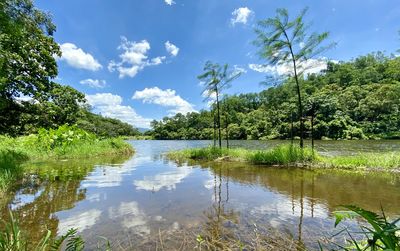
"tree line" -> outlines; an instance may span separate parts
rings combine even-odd
[[[348,62],[329,62],[326,70],[318,74],[311,74],[305,79],[300,79],[301,90],[304,106],[304,138],[311,138],[311,120],[313,119],[314,139],[365,139],[388,138],[400,138],[400,57],[386,56],[382,53],[374,53],[359,57]],[[292,77],[283,83],[269,88],[259,93],[253,93],[225,96],[221,99],[221,118],[222,134],[221,138],[226,139],[228,134],[230,139],[286,139],[301,137],[301,126],[297,106],[296,84]],[[216,108],[215,103],[209,111],[204,109],[198,113],[178,114],[173,117],[166,117],[159,121],[151,122],[152,130],[147,133],[158,139],[214,139],[214,115]]]

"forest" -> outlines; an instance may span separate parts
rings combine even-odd
[[[386,56],[382,51],[358,57],[348,62],[329,62],[326,69],[320,73],[308,75],[301,80],[302,94],[304,100],[305,128],[305,137],[311,137],[311,118],[314,124],[314,139],[400,139],[400,58],[393,55]],[[222,134],[225,139],[228,133],[229,139],[286,139],[299,137],[300,125],[296,105],[295,84],[293,78],[271,83],[271,78],[265,79],[266,90],[259,93],[252,93],[233,95],[224,95],[221,101],[221,120]],[[217,108],[213,104],[210,110],[203,110],[198,113],[178,114],[173,117],[165,117],[161,121],[152,121],[152,130],[146,133],[157,139],[212,139],[214,131],[213,118]]]

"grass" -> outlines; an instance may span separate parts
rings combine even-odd
[[[109,156],[121,154],[129,154],[133,153],[132,147],[121,138],[98,139],[77,141],[67,145],[62,145],[49,148],[40,144],[39,140],[37,135],[31,135],[15,138],[0,136],[0,152],[14,152],[14,155],[25,156],[26,159],[33,160],[60,159],[66,159],[81,158],[95,156],[104,156],[109,155]],[[17,161],[10,159],[6,161]]]
[[[323,166],[335,168],[350,169],[380,169],[391,170],[395,169],[400,168],[400,152],[387,152],[385,153],[361,153],[356,155],[348,156],[342,156],[324,157],[320,162]]]
[[[22,176],[23,170],[20,164],[23,161],[27,159],[27,156],[19,152],[14,151],[9,149],[1,149],[0,152],[0,194],[2,198],[7,188],[11,187],[14,181]]]
[[[91,157],[106,156],[128,155],[132,154],[134,150],[130,144],[126,142],[121,138],[114,138],[100,139],[95,136],[75,127],[67,126],[62,126],[57,129],[53,129],[47,130],[41,129],[38,134],[13,138],[5,136],[0,136],[0,198],[4,194],[6,190],[10,188],[15,181],[22,176],[25,171],[21,164],[28,161],[42,161],[66,159],[79,159]]]
[[[399,170],[400,166],[400,152],[370,153],[364,153],[348,156],[322,156],[308,148],[301,149],[300,147],[287,144],[282,145],[266,150],[227,149],[225,148],[221,149],[212,147],[191,149],[187,149],[168,153],[167,156],[171,159],[182,161],[183,160],[220,161],[238,161],[256,164],[286,166],[306,166],[310,168],[331,168],[357,170],[379,170],[388,171]]]
[[[289,165],[291,164],[311,162],[319,158],[317,154],[313,154],[312,150],[308,148],[301,149],[300,147],[288,144],[290,145],[281,145],[268,150],[257,150],[257,151],[238,148],[230,149],[223,148],[221,149],[213,147],[191,149],[187,149],[179,151],[171,152],[167,154],[169,158],[178,160],[187,159],[197,160],[216,161],[243,161],[255,164],[276,165]]]

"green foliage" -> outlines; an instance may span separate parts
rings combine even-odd
[[[96,139],[95,135],[90,134],[85,131],[74,126],[63,125],[55,129],[50,129],[48,130],[41,128],[38,132],[37,144],[41,145],[39,146],[48,150],[54,150],[55,148],[59,148],[64,149],[80,142],[85,141],[95,141]]]
[[[126,135],[138,135],[137,131],[131,126],[116,120],[108,119],[92,114],[81,106],[86,102],[84,94],[67,85],[61,85],[51,81],[57,76],[58,72],[55,56],[61,56],[59,46],[54,40],[53,35],[55,28],[50,15],[36,8],[31,0],[5,0],[0,2],[0,128],[0,134],[5,134],[13,136],[25,135],[37,132],[39,128],[56,128],[65,124],[71,125],[78,122],[79,127],[100,136],[112,137]]]
[[[77,159],[85,157],[108,156],[132,155],[133,151],[132,146],[121,138],[113,138],[101,139],[96,136],[74,126],[63,125],[57,129],[44,130],[46,129],[40,129],[39,134],[19,137],[15,138],[0,136],[0,197],[26,172],[32,171],[46,177],[51,176],[60,176],[60,172],[64,175],[77,175],[74,171],[67,168],[64,170],[47,169],[43,166],[37,170],[31,170],[24,164],[28,161],[48,160],[57,159]]]
[[[365,168],[386,169],[394,169],[400,167],[400,152],[386,152],[384,153],[361,153],[349,156],[337,156],[327,157],[321,158],[320,163],[328,167],[340,168],[353,169]]]
[[[304,116],[314,116],[314,138],[319,139],[323,138],[338,139],[357,139],[398,138],[400,129],[400,73],[400,58],[386,57],[381,53],[377,53],[359,57],[349,62],[329,63],[326,71],[320,74],[309,75],[307,79],[302,80],[302,94],[305,105]],[[295,84],[290,78],[281,85],[270,87],[266,90],[259,93],[242,94],[225,97],[221,102],[221,113],[226,114],[229,122],[229,133],[230,139],[286,139],[291,138],[292,124],[293,120],[293,136],[300,136],[300,124],[297,120]],[[200,113],[177,114],[176,116],[152,122],[153,131],[149,132],[155,139],[212,139],[213,133],[213,115],[216,111],[214,105],[210,111],[200,111]],[[308,118],[305,123],[305,136],[310,137],[311,126]],[[224,129],[221,137],[226,137]]]
[[[282,65],[290,65],[292,68],[292,74],[287,74],[294,77],[296,85],[296,89],[299,121],[300,125],[300,147],[303,147],[304,129],[304,103],[302,95],[299,77],[307,70],[306,63],[309,59],[319,54],[323,51],[334,45],[334,44],[322,48],[320,45],[330,35],[326,32],[319,34],[314,32],[309,35],[307,29],[311,26],[305,23],[303,19],[308,9],[304,9],[297,17],[290,21],[287,9],[277,9],[275,17],[264,20],[258,22],[258,26],[255,31],[257,35],[256,45],[260,48],[259,53],[261,58],[266,59],[269,63],[277,66]]]
[[[2,149],[0,146],[0,196],[3,196],[3,194],[13,183],[16,179],[22,176],[23,171],[20,165],[21,162],[27,159],[27,156],[20,152],[14,150],[8,149]],[[4,138],[0,136],[0,141]]]
[[[280,145],[270,150],[264,151],[257,151],[247,157],[249,161],[256,164],[277,165],[286,165],[299,163],[304,162],[311,162],[317,158],[316,154],[314,154],[312,150],[308,148],[301,148],[297,146],[291,145]]]
[[[268,150],[251,150],[236,148],[230,149],[211,147],[203,148],[187,149],[180,151],[172,152],[168,153],[168,157],[172,159],[183,159],[204,160],[211,161],[215,160],[228,161],[246,161],[254,164],[277,165],[287,165],[307,162],[311,162],[317,159],[318,155],[312,152],[312,150],[308,148],[302,148],[292,145],[281,145]]]
[[[77,235],[77,229],[70,229],[66,234],[59,237],[54,240],[50,240],[51,232],[49,229],[46,234],[35,247],[31,247],[28,242],[25,234],[20,229],[18,220],[14,218],[12,213],[10,210],[9,217],[9,222],[2,221],[5,225],[5,230],[0,233],[0,250],[9,251],[26,251],[30,250],[37,251],[45,251],[49,250],[54,251],[62,250],[63,245],[65,245],[65,251],[80,251],[84,250],[85,243],[81,236]]]
[[[98,135],[96,136],[107,137],[132,136],[139,136],[140,132],[135,128],[131,125],[120,121],[120,120],[109,118],[102,117],[101,115],[94,114],[88,111],[84,111],[83,116],[78,119],[76,123],[77,127],[78,127],[86,131]]]
[[[77,158],[104,155],[108,155],[129,154],[133,152],[131,145],[127,143],[121,138],[110,138],[102,139],[75,126],[63,125],[56,129],[40,129],[38,134],[13,138],[3,136],[0,142],[0,151],[12,151],[24,156],[32,160],[35,159],[70,158]]]
[[[0,26],[2,27],[0,31],[0,115],[0,132],[12,132],[20,127],[20,121],[23,108],[15,99],[21,95],[28,96],[40,101],[50,99],[49,94],[55,85],[50,79],[57,77],[57,66],[54,55],[60,56],[60,52],[59,47],[52,36],[55,30],[55,27],[49,15],[35,8],[31,0],[5,0],[0,2]]]
[[[351,245],[350,248],[338,245],[341,249],[348,250],[394,250],[400,250],[400,228],[397,224],[400,222],[400,218],[390,221],[385,215],[382,208],[382,215],[379,215],[373,212],[357,207],[357,206],[348,205],[343,207],[348,211],[336,211],[334,214],[336,218],[335,227],[341,222],[346,219],[360,218],[365,221],[366,225],[362,223],[360,224],[361,234],[366,238],[362,240],[358,240],[352,235],[356,234],[360,234],[360,232],[350,232],[349,230],[345,229],[351,239],[347,241]]]
[[[198,79],[204,83],[204,89],[202,93],[206,95],[206,100],[213,101],[217,112],[213,114],[214,122],[213,128],[218,130],[218,135],[219,149],[222,145],[221,140],[222,140],[221,131],[222,126],[221,121],[221,106],[220,102],[222,90],[229,87],[230,83],[241,75],[242,71],[231,71],[226,63],[224,66],[207,61],[204,68],[204,73],[198,76]]]

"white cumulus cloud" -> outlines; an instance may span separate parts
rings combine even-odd
[[[283,63],[276,65],[269,65],[251,64],[247,65],[251,70],[262,73],[266,73],[274,75],[288,75],[290,76],[294,74],[293,67],[291,63]],[[309,59],[298,64],[298,71],[306,75],[314,73],[318,73],[322,71],[327,69],[327,65],[328,61],[326,58],[322,58],[318,59]]]
[[[250,16],[253,12],[247,7],[241,7],[237,9],[236,9],[232,12],[232,16],[231,21],[232,25],[236,25],[234,24],[239,23],[245,24],[247,23]]]
[[[194,112],[196,111],[190,103],[183,99],[178,95],[177,95],[175,90],[168,89],[164,90],[157,87],[150,88],[146,88],[141,91],[136,91],[131,99],[141,100],[145,103],[155,104],[166,107],[170,107],[173,108],[169,110],[170,115],[173,115],[179,113],[185,114],[189,112]]]
[[[167,190],[172,190],[176,189],[176,185],[182,182],[192,171],[190,168],[185,167],[181,167],[174,170],[165,172],[152,176],[146,176],[141,180],[134,180],[134,184],[137,190],[144,190],[157,192],[164,188]]]
[[[92,71],[96,71],[102,68],[102,65],[90,54],[85,52],[80,48],[78,48],[75,44],[71,43],[65,43],[60,45],[60,47],[62,54],[60,60],[64,61],[69,65],[75,68],[88,70]]]
[[[94,226],[99,219],[101,215],[101,211],[97,209],[92,209],[78,214],[72,215],[67,218],[63,219],[60,219],[60,221],[58,227],[58,234],[62,235],[66,233],[67,233],[68,230],[72,228],[76,228],[81,232]]]
[[[179,48],[175,45],[171,43],[169,42],[171,41],[167,41],[165,44],[165,47],[168,53],[170,53],[173,57],[177,56],[179,52]]]
[[[86,98],[89,104],[94,108],[94,112],[100,113],[102,116],[118,119],[122,121],[130,124],[136,127],[145,128],[150,128],[150,123],[153,119],[144,118],[138,114],[137,115],[136,111],[130,106],[121,105],[123,100],[121,96],[109,93],[98,93],[93,95],[86,95]]]
[[[171,5],[175,4],[175,1],[171,0],[164,0],[164,1],[166,4],[171,6]]]
[[[134,41],[130,41],[125,37],[121,37],[121,45],[117,48],[123,52],[119,55],[120,59],[120,62],[111,61],[108,66],[108,70],[111,72],[116,71],[119,73],[119,78],[130,77],[135,77],[138,72],[149,66],[159,65],[165,60],[165,56],[156,57],[149,60],[147,54],[151,47],[147,40],[143,40],[138,42]]]
[[[93,79],[89,78],[89,79],[82,80],[81,79],[80,84],[86,85],[93,88],[104,88],[106,85],[106,81],[104,80]]]

